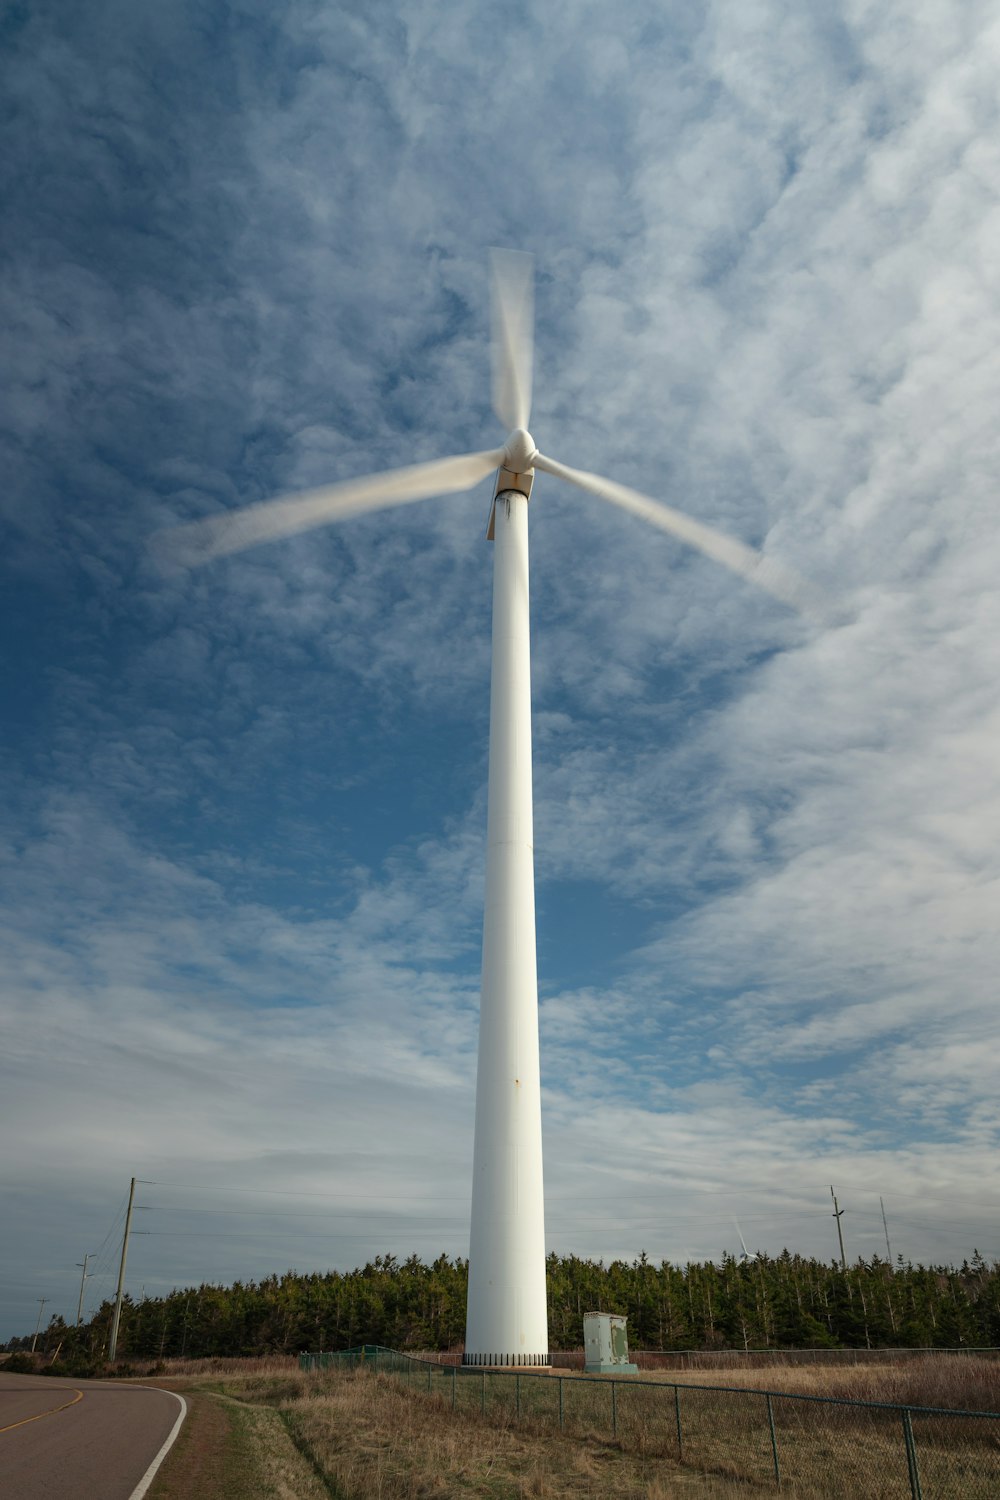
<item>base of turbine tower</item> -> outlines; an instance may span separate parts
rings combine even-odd
[[[485,1353],[466,1353],[462,1355],[461,1368],[483,1370],[538,1369],[551,1368],[550,1354],[507,1354],[495,1352]]]

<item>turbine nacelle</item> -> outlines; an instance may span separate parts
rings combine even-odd
[[[497,473],[487,532],[487,540],[494,540],[495,505],[497,497],[504,492],[515,491],[530,499],[534,471],[533,464],[538,452],[533,439],[526,429],[518,427],[511,432],[504,447],[500,466]]]

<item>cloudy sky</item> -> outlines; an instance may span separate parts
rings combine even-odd
[[[495,6],[240,0],[76,8],[42,0],[3,19],[2,471],[3,1286],[0,1337],[32,1330],[38,1308],[73,1315],[83,1254],[102,1250],[86,1305],[112,1292],[115,1240],[130,1176],[142,1178],[129,1290],[355,1265],[374,1255],[467,1251],[485,817],[490,605],[489,485],[251,551],[190,573],[163,574],[147,547],[157,529],[310,485],[502,442],[489,398],[489,246],[535,254],[537,333],[533,432],[543,451],[659,496],[810,578],[832,608],[807,620],[634,519],[541,474],[531,501],[537,888],[548,1238],[551,1249],[594,1256],[717,1257],[739,1243],[833,1256],[830,1184],[837,1186],[849,1256],[884,1253],[881,1194],[895,1255],[946,1261],[1000,1253],[997,1143],[1000,549],[996,493],[1000,375],[1000,23],[981,0],[838,0],[806,10],[779,0]]]

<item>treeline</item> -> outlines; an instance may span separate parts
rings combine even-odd
[[[1000,1263],[989,1264],[978,1254],[958,1268],[860,1261],[847,1269],[788,1253],[681,1266],[647,1260],[601,1262],[551,1255],[547,1263],[550,1347],[556,1350],[582,1347],[584,1312],[602,1310],[626,1314],[632,1349],[975,1347],[1000,1345]],[[124,1299],[118,1353],[127,1358],[238,1356],[316,1349],[337,1350],[366,1341],[400,1349],[446,1350],[462,1348],[468,1263],[441,1256],[431,1264],[385,1255],[353,1271],[273,1276],[261,1281],[175,1290],[163,1298]],[[75,1329],[54,1317],[38,1347],[50,1353],[60,1346],[60,1360],[100,1360],[107,1348],[113,1307],[106,1302],[88,1323]],[[8,1350],[28,1348],[31,1338],[11,1340]]]

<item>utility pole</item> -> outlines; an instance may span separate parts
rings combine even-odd
[[[85,1283],[88,1278],[87,1266],[91,1255],[85,1253],[85,1259],[83,1263],[74,1263],[78,1266],[82,1266],[82,1272],[76,1322],[76,1327],[82,1323],[83,1304],[85,1288]]]
[[[836,1219],[840,1251],[840,1257],[842,1270],[846,1273],[847,1267],[842,1230],[840,1221],[844,1211],[839,1209],[837,1200],[832,1184],[830,1187],[831,1196],[834,1204],[834,1211],[832,1215]]]
[[[880,1194],[880,1205],[883,1221],[887,1251],[888,1262],[891,1270],[893,1267],[892,1255],[883,1200]]]
[[[118,1335],[123,1298],[126,1263],[136,1183],[136,1179],[132,1176],[130,1188],[120,1264],[115,1308],[111,1328],[108,1357],[109,1363],[114,1363],[116,1356]]]
[[[42,1314],[45,1303],[50,1299],[44,1297],[39,1299],[39,1313],[35,1331],[33,1336],[33,1340],[30,1353],[31,1351],[32,1355],[35,1351],[37,1339],[41,1323]]]

